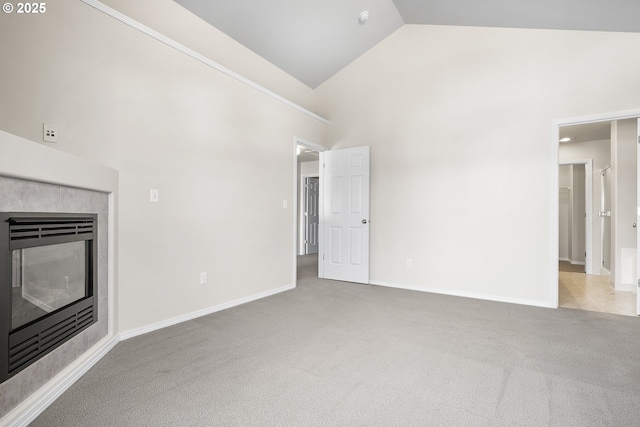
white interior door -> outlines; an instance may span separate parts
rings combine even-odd
[[[320,171],[321,215],[320,220],[322,237],[319,250],[319,277],[368,284],[369,278],[369,191],[370,166],[369,146],[327,151],[320,153]]]
[[[318,208],[319,204],[319,177],[309,177],[305,179],[304,198],[305,208],[304,206],[305,224],[305,254],[313,254],[318,253],[318,238],[319,212]]]

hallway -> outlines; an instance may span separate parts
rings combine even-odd
[[[601,312],[631,316],[636,316],[636,294],[632,292],[615,291],[609,280],[608,276],[587,275],[586,273],[575,272],[575,267],[566,262],[560,262],[559,275],[559,307]]]

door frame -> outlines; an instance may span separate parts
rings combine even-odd
[[[551,281],[548,285],[551,307],[558,308],[559,302],[559,288],[558,284],[559,276],[558,268],[559,248],[558,242],[559,230],[559,199],[558,195],[559,181],[559,128],[562,126],[582,124],[606,121],[640,118],[640,108],[637,109],[620,111],[552,120],[551,125],[551,165],[552,177],[550,185],[551,227],[550,241],[551,247],[549,263]]]
[[[323,152],[329,150],[329,148],[304,139],[296,136],[293,137],[293,160],[294,164],[293,171],[293,180],[294,184],[293,193],[293,210],[292,220],[293,222],[293,235],[292,239],[293,243],[293,266],[292,283],[295,288],[297,285],[297,261],[299,241],[298,237],[299,229],[299,211],[298,207],[299,199],[299,190],[298,173],[299,175],[297,156],[297,147],[300,145],[319,152]],[[319,200],[319,209],[321,206],[321,200]],[[323,237],[318,236],[319,241]]]
[[[586,212],[585,225],[585,274],[593,274],[593,264],[592,260],[593,250],[592,240],[593,218],[593,159],[587,159],[585,160],[575,160],[563,162],[559,162],[558,166],[581,165],[585,166],[586,185],[585,188],[585,208]]]

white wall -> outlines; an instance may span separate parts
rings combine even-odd
[[[553,306],[556,270],[552,263],[558,243],[552,206],[558,193],[553,181],[558,142],[551,140],[552,120],[640,107],[640,56],[636,53],[640,34],[406,25],[384,40],[318,88],[319,113],[329,118],[329,143],[334,147],[371,146],[371,281],[426,290]],[[405,267],[406,258],[413,258],[413,268]]]
[[[283,210],[282,202],[293,198],[294,180],[293,136],[323,144],[327,132],[324,124],[141,33],[77,0],[60,0],[48,5],[47,13],[38,16],[2,15],[0,53],[2,60],[0,87],[0,129],[29,139],[41,142],[43,122],[57,124],[59,143],[53,147],[120,171],[118,316],[120,332],[129,331],[231,301],[293,285],[294,257],[293,203]],[[146,3],[148,16],[170,17],[175,28],[188,41],[203,35],[202,24],[167,0]],[[223,58],[247,58],[246,48],[227,42]],[[149,204],[149,188],[159,188],[160,203]],[[208,272],[208,285],[199,285],[199,273]],[[290,77],[292,91],[299,85]],[[309,95],[301,90],[300,99]]]
[[[258,84],[306,108],[314,110],[314,91],[276,66],[251,51],[205,21],[197,17],[173,0],[100,0],[104,3],[133,19],[186,46],[214,61],[219,63]]]
[[[617,290],[635,290],[637,282],[636,268],[636,250],[637,244],[636,229],[633,225],[637,220],[637,178],[636,174],[637,166],[637,119],[631,119],[612,122],[611,152],[613,177],[612,206],[612,270],[611,279],[614,283]]]

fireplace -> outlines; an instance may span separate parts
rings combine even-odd
[[[0,214],[0,383],[6,380],[75,336],[97,321],[97,300],[94,287],[97,283],[97,215],[85,214],[39,213],[4,213]]]

